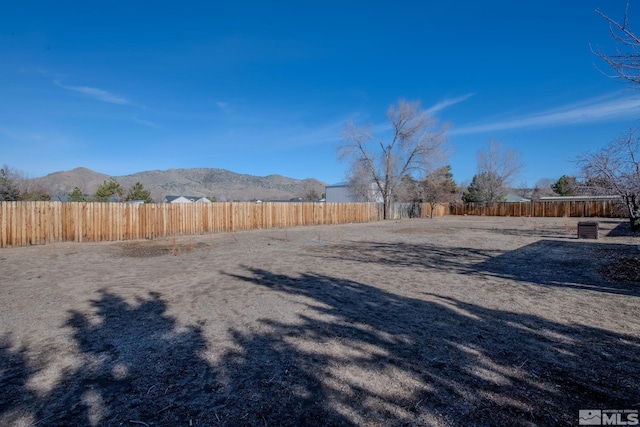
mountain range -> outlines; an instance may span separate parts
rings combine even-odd
[[[56,172],[42,177],[30,179],[32,185],[42,189],[51,195],[53,200],[61,200],[77,186],[86,196],[91,196],[104,181],[113,180],[120,184],[125,191],[138,182],[151,192],[151,196],[155,202],[162,202],[166,196],[194,196],[214,198],[219,201],[280,200],[288,200],[294,198],[306,198],[313,193],[320,195],[325,192],[325,183],[312,178],[299,180],[278,175],[271,175],[263,177],[237,173],[222,169],[208,168],[194,168],[145,171],[123,176],[112,176],[81,167],[67,171]]]

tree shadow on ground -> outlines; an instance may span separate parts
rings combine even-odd
[[[211,367],[200,355],[207,345],[198,327],[178,327],[175,320],[166,314],[167,305],[159,293],[151,293],[148,299],[139,299],[131,304],[113,293],[101,292],[100,298],[92,302],[96,314],[72,312],[65,327],[71,328],[80,358],[79,365],[62,371],[60,381],[50,391],[22,402],[22,412],[33,417],[36,423],[49,426],[67,426],[130,425],[131,420],[152,420],[155,425],[188,425],[190,417],[199,417],[216,399],[208,399],[216,387],[216,378]]]
[[[473,228],[473,229],[502,235],[506,235],[518,237],[536,237],[548,239],[576,239],[576,234],[575,230],[568,231],[566,227],[555,227],[553,228],[539,228],[529,229],[507,228],[495,228],[491,229],[485,228]]]
[[[575,425],[579,408],[630,408],[640,400],[640,391],[634,377],[640,358],[640,340],[636,337],[583,326],[561,324],[536,316],[489,309],[452,299],[430,295],[428,300],[399,296],[366,284],[322,275],[308,274],[295,277],[248,268],[247,274],[232,277],[296,298],[302,297],[307,303],[297,322],[287,323],[272,319],[261,320],[268,332],[239,334],[236,338],[245,353],[228,366],[249,366],[251,371],[259,370],[261,378],[285,378],[281,360],[293,368],[290,395],[309,410],[327,414],[328,424],[336,424],[383,425]],[[253,391],[266,398],[270,392],[269,386],[254,382]],[[294,404],[290,406],[293,426],[301,415]],[[271,424],[290,424],[277,418],[267,420]],[[331,418],[332,412],[345,418]]]
[[[606,235],[609,237],[630,237],[638,235],[631,230],[630,222],[615,222],[616,226],[612,230],[608,231]]]
[[[16,348],[12,340],[7,336],[0,339],[0,419],[2,419],[8,424],[12,424],[18,420],[25,406],[35,397],[27,385],[30,378],[34,375],[35,371],[28,361],[26,348]]]
[[[58,383],[48,393],[32,394],[27,384],[39,369],[30,369],[25,356],[27,349],[14,350],[7,339],[0,348],[0,384],[3,398],[0,402],[0,424],[9,421],[26,425],[69,426],[111,426],[134,425],[163,426],[316,425],[350,425],[349,420],[318,404],[323,398],[318,380],[296,364],[300,359],[296,353],[283,348],[282,343],[267,336],[261,339],[231,330],[234,351],[225,341],[224,350],[216,349],[218,343],[205,340],[200,326],[180,326],[174,317],[167,315],[168,304],[157,291],[130,303],[114,293],[102,292],[92,303],[94,313],[71,312],[64,327],[71,329],[80,360],[79,364],[62,372]],[[213,363],[204,357],[207,351],[219,357],[220,363]]]
[[[598,243],[584,240],[543,239],[514,250],[481,249],[466,247],[449,247],[430,243],[358,242],[347,242],[313,248],[311,255],[346,262],[370,263],[381,264],[390,268],[417,268],[426,272],[434,270],[455,273],[498,277],[541,286],[574,288],[614,294],[640,296],[640,288],[637,283],[609,282],[598,271],[607,261],[637,251],[634,245]]]
[[[0,348],[1,383],[5,399],[0,406],[0,419],[7,420],[15,414],[30,415],[33,425],[61,426],[184,425],[202,426],[327,425],[531,425],[575,424],[578,408],[626,408],[640,400],[635,374],[640,361],[640,341],[635,337],[580,326],[559,324],[539,317],[489,309],[448,298],[429,296],[428,300],[400,296],[360,282],[313,274],[297,276],[279,275],[263,270],[247,268],[245,274],[227,275],[241,286],[257,286],[282,295],[287,302],[301,306],[296,319],[285,322],[277,313],[245,328],[230,329],[224,345],[206,341],[200,326],[182,326],[167,313],[168,304],[158,292],[132,302],[104,290],[93,302],[93,313],[71,312],[65,327],[71,329],[81,363],[64,371],[52,390],[40,395],[30,394],[26,385],[35,372],[21,352],[7,345]],[[205,358],[205,352],[216,357]]]
[[[341,243],[320,246],[310,249],[311,256],[340,261],[379,264],[392,268],[416,268],[421,270],[438,269],[460,273],[468,273],[473,271],[472,265],[483,262],[492,258],[503,254],[504,250],[492,249],[480,249],[468,247],[449,247],[428,243],[385,242],[367,241],[345,241]]]
[[[629,255],[635,249],[633,245],[598,243],[582,240],[561,241],[557,240],[541,240],[520,248],[486,260],[473,266],[474,270],[481,274],[487,274],[502,278],[507,278],[512,280],[550,287],[571,288],[619,295],[640,296],[640,286],[633,282],[624,282],[608,281],[600,271],[609,262],[621,256]]]

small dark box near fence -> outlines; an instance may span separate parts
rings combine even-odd
[[[578,222],[578,226],[577,235],[578,239],[599,239],[599,223],[594,221],[584,221],[582,222]]]

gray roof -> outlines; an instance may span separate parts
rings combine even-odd
[[[542,197],[538,200],[543,201],[585,201],[606,200],[614,200],[622,198],[618,195],[605,195],[603,196],[554,196]]]
[[[349,183],[347,181],[343,181],[343,182],[336,183],[331,185],[327,185],[326,187],[344,187],[349,186]]]
[[[508,194],[506,197],[505,202],[513,203],[518,202],[529,202],[532,200],[516,195],[512,194]]]
[[[165,196],[165,200],[168,202],[170,202],[179,198],[182,197],[191,201],[194,202],[201,199],[206,198],[205,196]]]

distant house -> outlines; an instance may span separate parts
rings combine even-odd
[[[327,202],[351,202],[353,198],[351,194],[350,188],[346,182],[341,182],[336,184],[325,186],[325,196]]]
[[[364,198],[354,193],[348,183],[349,182],[341,182],[331,185],[325,187],[325,196],[326,202],[341,202],[348,203],[368,201],[378,203],[382,203],[383,201],[382,196],[376,184],[372,182],[366,198],[369,200],[362,200]]]
[[[510,203],[529,202],[531,202],[531,200],[527,198],[523,197],[513,194],[507,194],[506,199],[505,197],[505,202]]]
[[[272,203],[286,203],[301,202],[306,201],[302,198],[293,198],[289,199],[270,199],[269,202]]]
[[[616,200],[620,200],[622,196],[614,195],[605,195],[603,196],[557,196],[541,197],[538,201],[599,201]]]
[[[163,201],[165,203],[210,203],[212,201],[205,197],[193,196],[166,196]]]
[[[67,194],[61,194],[56,196],[52,197],[51,201],[69,202],[71,197]],[[117,203],[122,202],[121,198],[116,196],[111,196],[108,201],[108,202],[113,203]],[[89,202],[93,201],[93,196],[84,194],[81,196],[83,197],[85,202]]]
[[[323,202],[326,200],[322,199],[309,199],[301,197],[293,197],[295,198],[285,199],[272,199],[268,200],[268,202],[273,203],[293,203],[312,202]],[[258,203],[262,203],[261,199],[256,201]]]

